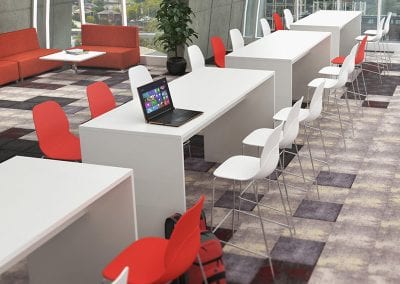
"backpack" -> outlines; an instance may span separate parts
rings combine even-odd
[[[225,270],[222,258],[223,253],[221,243],[215,235],[211,231],[207,230],[205,213],[202,211],[200,219],[201,239],[201,246],[199,252],[199,254],[207,280],[209,284],[226,284]],[[203,278],[197,257],[193,264],[185,274],[172,283],[187,284],[199,284],[203,283]],[[166,219],[165,224],[165,236],[168,240],[172,234],[175,225],[181,216],[179,213],[176,213]]]

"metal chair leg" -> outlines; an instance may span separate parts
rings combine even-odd
[[[204,284],[208,284],[208,282],[204,269],[201,259],[199,254],[197,254],[197,258],[199,265],[199,266],[203,280],[203,282]]]
[[[306,129],[305,128],[306,133],[305,133],[307,144],[308,149],[310,157],[311,164],[312,166],[313,174],[317,191],[318,199],[320,199],[319,188],[316,175],[315,168],[311,151],[309,140],[309,136]]]

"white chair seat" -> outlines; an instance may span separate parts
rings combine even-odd
[[[219,166],[214,172],[214,176],[221,178],[229,179],[233,180],[244,181],[252,179],[258,172],[260,168],[260,159],[255,157],[249,156],[233,156],[228,159]],[[265,144],[266,139],[263,143]]]
[[[265,128],[259,128],[261,129],[257,129],[252,132],[246,137],[245,136],[244,140],[241,142],[246,145],[261,147],[264,147],[265,142],[273,132],[273,129]]]
[[[367,42],[375,41],[376,40],[376,36],[367,36]],[[357,37],[356,36],[355,40],[360,41],[362,41],[364,39],[365,35],[361,35]]]
[[[369,35],[374,36],[377,34],[377,30],[368,30],[364,32],[365,35]]]
[[[316,88],[323,82],[321,81],[325,81],[324,89],[330,89],[334,87],[337,83],[337,81],[336,79],[322,78],[317,78],[313,80],[308,84],[308,87],[312,87]]]
[[[291,109],[291,107],[287,107],[287,108],[282,109],[272,117],[274,118],[272,119],[282,121],[286,121],[288,116]],[[302,122],[306,120],[310,113],[308,109],[300,109],[299,114],[299,122]]]
[[[338,76],[341,68],[337,66],[327,66],[320,69],[318,73],[323,75]]]

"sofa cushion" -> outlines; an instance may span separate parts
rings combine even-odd
[[[127,27],[125,26],[119,26],[97,25],[89,24],[87,25],[82,25],[82,45],[99,46],[129,47],[133,48],[135,47],[139,47],[139,32],[138,27],[134,26]]]
[[[83,45],[75,48],[81,48],[85,50],[96,51],[102,51],[106,52],[106,54],[93,59],[89,60],[79,63],[79,66],[96,67],[118,69],[126,69],[130,67],[139,63],[140,59],[140,52],[139,47],[135,48],[129,48],[109,46],[90,46]]]
[[[17,31],[4,33],[0,34],[0,57],[4,57],[16,54],[23,52],[40,48],[36,31],[33,27],[28,29],[19,30]]]
[[[19,78],[18,64],[16,62],[6,61],[0,61],[0,85],[2,85],[13,81],[17,81]]]
[[[62,66],[64,62],[54,61],[50,61],[38,59],[43,56],[61,51],[57,49],[37,49],[35,50],[23,52],[6,57],[1,58],[5,60],[18,62],[18,65],[20,78],[24,78],[45,72],[46,71]]]

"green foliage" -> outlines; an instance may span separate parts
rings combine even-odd
[[[155,41],[161,43],[165,51],[174,53],[177,58],[178,55],[178,46],[187,45],[192,41],[192,37],[198,37],[198,34],[191,27],[192,21],[191,16],[195,14],[193,12],[185,0],[162,0],[160,7],[156,15],[158,22],[157,28],[163,32]]]
[[[89,15],[90,16],[86,16],[86,22],[89,23],[95,23],[95,18],[94,17]]]

